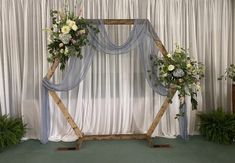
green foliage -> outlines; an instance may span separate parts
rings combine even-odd
[[[10,147],[8,146],[14,145],[20,143],[21,139],[24,135],[26,131],[26,125],[24,124],[23,123],[21,118],[17,118],[9,117],[6,115],[2,116],[0,116],[0,151],[1,151],[5,148]]]
[[[211,141],[222,144],[228,144],[232,143],[235,138],[235,115],[233,114],[226,113],[220,108],[215,111],[214,111],[207,113],[202,113],[198,115],[200,119],[200,128],[199,128],[201,135],[202,135],[208,139],[210,141]]]

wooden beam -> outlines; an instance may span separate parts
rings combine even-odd
[[[136,139],[140,140],[143,139],[147,139],[147,135],[145,134],[115,134],[113,135],[85,135],[83,138],[83,140],[123,140]]]
[[[59,60],[60,59],[56,58],[53,63],[49,69],[47,73],[47,79],[50,80],[54,73],[59,64]]]
[[[133,25],[134,23],[134,19],[104,19],[104,24],[107,25]]]
[[[159,123],[163,115],[169,106],[170,102],[174,95],[176,91],[172,89],[168,90],[171,91],[171,97],[167,98],[169,97],[166,98],[163,104],[158,112],[151,125],[147,132],[147,136],[151,137],[155,129]]]
[[[105,25],[133,25],[135,20],[136,19],[100,19],[103,20]],[[91,22],[91,24],[96,22],[96,19],[86,19],[90,24]]]
[[[68,122],[74,131],[75,133],[78,137],[79,138],[83,137],[83,135],[81,131],[77,125],[74,121],[72,117],[69,113],[68,110],[62,101],[59,97],[56,92],[52,91],[49,91],[49,93],[58,107],[61,111]]]
[[[164,57],[167,57],[168,52],[167,51],[163,45],[160,39],[156,40],[155,41],[156,46],[157,46]]]

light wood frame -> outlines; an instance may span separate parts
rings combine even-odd
[[[61,111],[74,131],[75,133],[78,137],[77,149],[80,149],[80,147],[83,141],[94,140],[118,140],[123,139],[121,140],[132,139],[146,139],[151,147],[153,146],[151,137],[155,129],[159,123],[161,119],[161,118],[167,109],[171,100],[174,95],[176,91],[174,89],[170,89],[172,96],[170,97],[166,97],[166,98],[160,109],[154,119],[152,123],[147,132],[148,133],[140,134],[126,134],[106,135],[84,135],[78,126],[74,121],[72,117],[69,113],[68,110],[64,104],[61,99],[55,91],[49,91],[49,93],[55,103]],[[134,19],[104,19],[104,24],[107,25],[130,25],[134,24]],[[59,64],[59,60],[55,58],[55,60],[48,71],[47,76],[48,81],[53,75],[55,71]],[[157,46],[164,57],[166,56],[168,52],[167,51],[159,38],[155,40],[156,46]],[[86,20],[92,23],[92,19],[88,19]]]

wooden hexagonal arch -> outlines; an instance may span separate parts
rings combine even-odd
[[[72,117],[69,113],[68,110],[64,104],[61,99],[55,91],[49,91],[49,93],[53,99],[53,100],[58,107],[59,108],[78,137],[78,144],[76,148],[76,149],[80,149],[80,147],[83,141],[90,140],[110,140],[131,139],[146,139],[149,143],[150,146],[153,147],[152,141],[151,137],[154,131],[161,119],[161,118],[165,112],[169,105],[169,103],[174,95],[176,91],[174,89],[170,89],[168,90],[172,92],[170,97],[166,97],[166,98],[160,109],[155,117],[148,130],[147,133],[141,134],[125,134],[105,135],[84,135],[77,125],[74,121]],[[134,19],[104,19],[104,24],[107,25],[130,25],[134,24]],[[47,76],[48,81],[53,75],[55,71],[59,64],[59,60],[55,58],[55,60],[48,71]],[[155,40],[156,46],[157,46],[164,57],[167,55],[167,51],[161,41],[161,40],[157,39],[159,40]]]

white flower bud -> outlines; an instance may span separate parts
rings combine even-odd
[[[63,45],[65,44],[61,43],[60,42],[59,47],[63,47]]]

